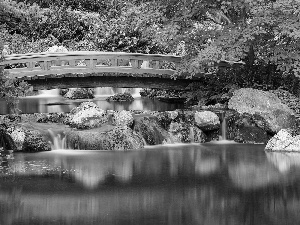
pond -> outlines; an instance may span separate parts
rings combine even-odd
[[[216,143],[197,144],[167,145],[148,147],[142,150],[121,152],[103,151],[57,150],[30,154],[14,153],[13,157],[2,163],[0,171],[0,224],[6,225],[17,224],[68,224],[72,225],[101,224],[166,224],[191,225],[196,224],[207,225],[222,224],[226,225],[289,224],[293,225],[300,224],[299,210],[300,206],[300,156],[294,153],[272,153],[264,151],[264,145],[235,144],[228,142],[214,142]]]
[[[59,90],[57,89],[40,91],[39,90],[40,94],[36,96],[31,96],[19,99],[18,107],[21,111],[21,113],[45,113],[66,112],[70,112],[71,109],[79,106],[81,102],[88,101],[92,101],[99,106],[102,110],[113,110],[117,111],[126,110],[139,110],[162,111],[166,111],[185,108],[183,103],[172,103],[162,102],[156,99],[145,98],[140,96],[139,93],[140,88],[131,88],[130,92],[135,99],[133,102],[110,102],[106,101],[106,98],[115,94],[124,92],[125,88],[109,88],[97,88],[95,91],[95,99],[82,99],[74,100],[66,99],[59,95]],[[0,114],[4,115],[11,113],[4,99],[0,99]]]

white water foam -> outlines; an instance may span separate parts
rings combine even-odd
[[[140,96],[140,92],[141,88],[121,88],[103,87],[99,87],[95,88],[95,97],[99,98],[100,97],[106,97],[114,95],[114,94],[128,92],[135,98],[141,97]]]
[[[49,141],[51,145],[51,150],[58,150],[65,149],[63,150],[67,149],[66,139],[65,135],[64,138],[60,133],[56,133],[54,132],[50,129],[48,129],[48,133],[50,134],[51,140],[52,141]]]

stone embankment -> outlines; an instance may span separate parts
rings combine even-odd
[[[147,145],[153,145],[169,143],[201,143],[218,140],[221,134],[221,127],[227,126],[226,138],[240,143],[267,144],[266,150],[275,151],[279,150],[287,151],[287,149],[278,144],[282,137],[290,139],[296,147],[299,143],[299,124],[297,118],[298,107],[294,106],[293,110],[273,93],[248,88],[244,88],[235,91],[229,101],[227,110],[221,107],[195,107],[191,110],[179,110],[162,112],[152,111],[104,111],[92,102],[85,102],[68,113],[5,115],[0,117],[0,122],[7,127],[2,129],[2,137],[7,136],[11,137],[15,145],[14,150],[20,150],[25,152],[44,151],[50,150],[53,143],[49,143],[52,133],[58,134],[60,138],[66,141],[66,148],[72,149],[107,150],[123,150],[140,149]],[[282,135],[282,129],[287,130],[291,135]]]

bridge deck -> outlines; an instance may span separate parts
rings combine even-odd
[[[9,77],[25,80],[34,86],[34,89],[44,89],[74,87],[96,87],[100,86],[131,87],[157,87],[162,88],[167,85],[169,88],[180,89],[192,82],[180,77],[175,82],[171,78],[176,70],[176,66],[180,61],[182,57],[170,55],[151,54],[112,52],[76,51],[76,52],[34,53],[9,55],[5,56],[5,61],[0,63],[0,65],[5,66],[5,70],[9,71]],[[154,78],[161,78],[157,82]]]

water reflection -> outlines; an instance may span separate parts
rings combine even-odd
[[[276,166],[281,173],[286,173],[291,172],[291,170],[295,167],[299,167],[300,169],[300,154],[296,152],[266,152],[267,158],[267,159]]]
[[[37,98],[24,98],[19,100],[18,106],[22,113],[44,113],[65,112],[69,112],[73,108],[77,106],[81,103],[85,101],[91,101],[89,100],[67,100],[60,97],[41,97]],[[137,98],[132,102],[108,102],[103,98],[97,98],[92,100],[95,103],[102,109],[107,110],[114,110],[118,111],[125,110],[139,110],[162,111],[166,111],[171,110],[180,109],[184,107],[184,105],[180,103],[168,103],[146,98]],[[10,113],[5,100],[0,99],[0,114],[8,114]]]
[[[76,151],[68,150],[29,154],[15,154],[14,159],[8,160],[5,169],[0,169],[0,177],[1,181],[0,190],[0,224],[131,224],[234,224],[299,224],[300,218],[297,212],[300,206],[299,191],[300,187],[299,166],[293,167],[293,173],[283,173],[270,161],[270,156],[263,151],[264,145],[248,145],[230,144],[226,145],[205,144],[201,145],[158,146],[140,151],[117,152],[99,151]]]

